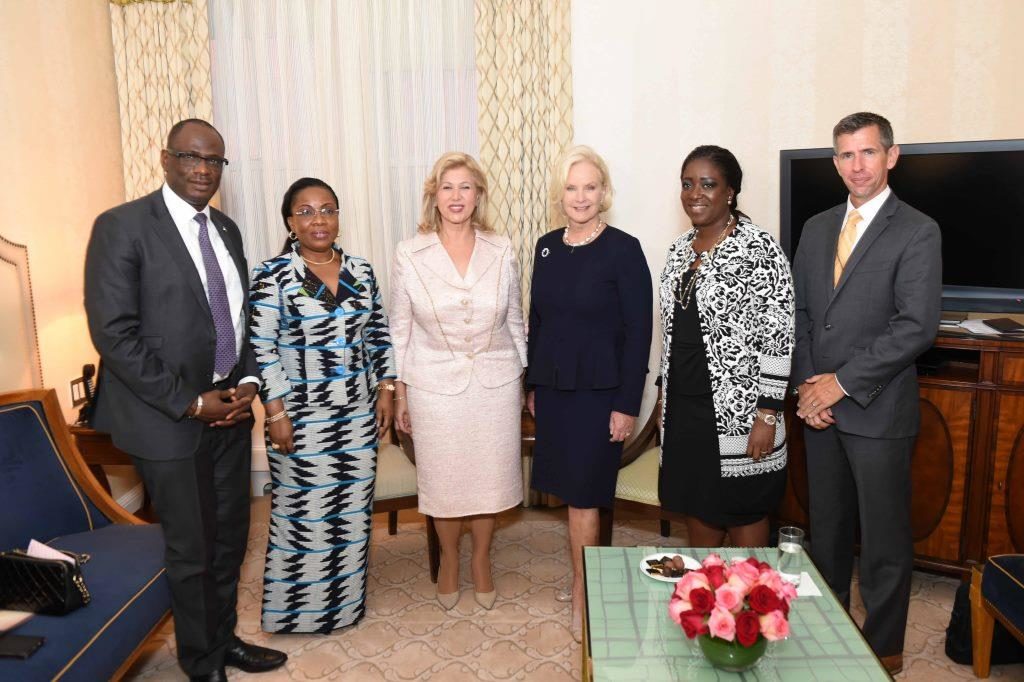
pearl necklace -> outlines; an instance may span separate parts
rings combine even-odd
[[[673,291],[673,295],[683,310],[687,310],[690,300],[698,275],[698,271],[709,259],[714,251],[723,241],[733,223],[734,216],[730,215],[730,217],[714,244],[706,251],[699,254],[700,262],[696,268],[692,268],[692,273],[685,287],[682,286],[684,277],[680,277],[679,283]]]
[[[300,255],[303,261],[311,265],[324,265],[332,263],[336,259],[337,252],[332,249],[332,253],[330,258],[326,261],[316,261],[312,260]]]
[[[570,247],[570,253],[577,247],[585,246],[594,240],[603,227],[606,225],[603,220],[599,219],[595,228],[586,238],[579,242],[571,242],[568,237],[569,233],[569,229],[568,225],[564,230],[562,239],[564,244]]]

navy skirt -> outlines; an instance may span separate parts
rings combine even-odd
[[[531,488],[557,496],[571,506],[576,508],[613,507],[617,476],[622,456],[623,443],[610,443],[609,421],[616,389],[596,390],[560,390],[539,385],[535,390],[536,436],[533,459]]]

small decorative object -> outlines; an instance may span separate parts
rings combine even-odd
[[[753,557],[745,559],[739,558],[726,562],[717,554],[712,553],[701,562],[701,568],[685,573],[676,585],[669,604],[669,616],[681,627],[688,638],[697,639],[705,656],[715,667],[732,672],[741,672],[754,666],[765,652],[767,642],[785,639],[789,634],[788,616],[791,602],[796,598],[796,588],[785,580],[768,564]]]

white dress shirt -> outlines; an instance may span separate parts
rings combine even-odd
[[[863,220],[857,226],[851,251],[855,248],[860,239],[867,230],[880,209],[891,194],[891,188],[887,185],[878,195],[863,204],[859,207],[854,207],[850,199],[848,197],[847,205],[847,209],[841,225],[845,225],[846,219],[853,210],[857,210]]]
[[[179,196],[165,183],[162,188],[162,195],[171,217],[193,261],[209,300],[209,288],[207,282],[207,274],[198,239],[199,225],[195,219],[196,213],[206,214],[209,238],[223,276],[227,292],[230,312],[233,320],[236,354],[240,351],[246,329],[246,317],[243,308],[244,292],[238,269],[225,244],[221,234],[221,228],[211,220],[209,205],[198,211]],[[260,383],[256,377],[246,377],[238,383],[253,382]],[[225,378],[214,373],[213,382],[215,383]]]

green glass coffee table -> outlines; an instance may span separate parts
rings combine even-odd
[[[700,560],[713,551],[726,558],[755,556],[760,560],[775,564],[775,548],[737,549],[626,547],[585,547],[584,552],[586,603],[582,674],[583,680],[652,682],[666,680],[773,682],[832,682],[887,681],[890,677],[810,560],[805,557],[803,567],[823,595],[795,599],[790,614],[791,636],[785,641],[770,644],[768,651],[756,667],[740,675],[715,669],[703,658],[697,640],[689,640],[668,615],[668,602],[675,584],[657,581],[640,573],[641,559],[651,553],[684,554]]]

